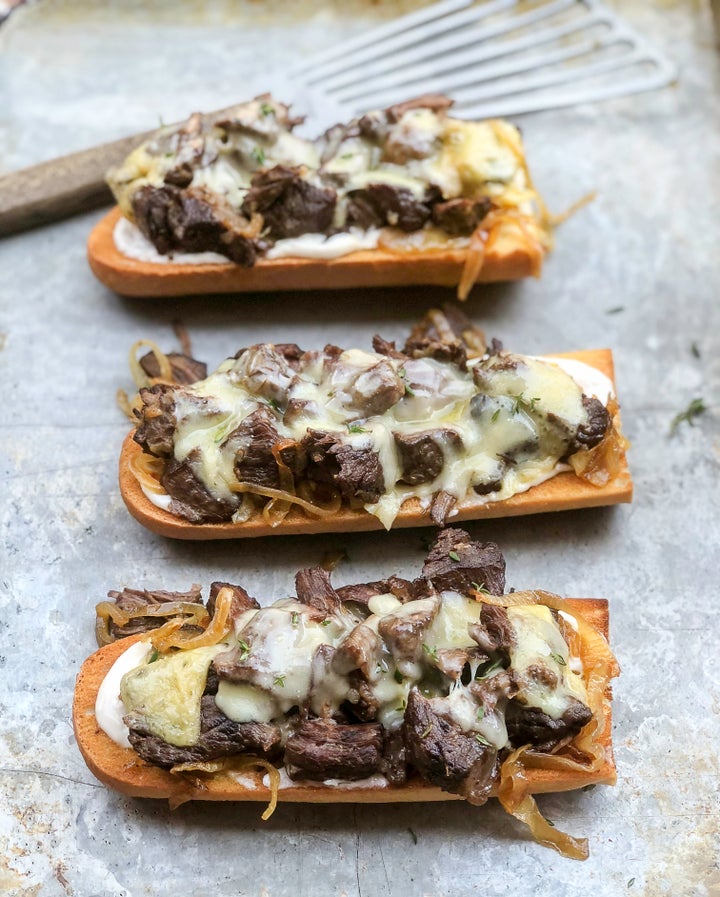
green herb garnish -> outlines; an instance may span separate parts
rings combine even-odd
[[[148,664],[153,663],[158,660],[158,659],[160,655],[158,650],[154,648],[148,660]]]
[[[368,431],[364,428],[361,424],[357,423],[347,423],[346,426],[349,433],[364,433]]]
[[[292,612],[291,615],[291,621],[292,625],[298,625],[299,621],[299,613],[297,612]]]
[[[285,681],[286,675],[276,675],[273,681],[273,685],[280,687],[285,687]]]
[[[423,740],[429,735],[433,728],[434,727],[432,723],[431,722],[421,734],[420,736]]]
[[[274,411],[278,412],[280,411],[280,407],[278,402],[274,399],[273,398],[269,398],[268,400],[267,398],[267,403]]]
[[[701,353],[697,342],[693,342],[691,345],[691,352],[694,357],[699,359],[701,357]]]
[[[490,746],[490,742],[486,739],[479,733],[474,734],[475,741],[484,746]]]
[[[355,152],[347,152],[343,154],[340,157],[341,160],[346,160],[351,158],[355,156]]]
[[[501,411],[501,407],[498,407],[494,412],[491,417],[491,423],[493,423],[497,420],[499,416]]]
[[[566,666],[567,664],[566,660],[560,654],[556,653],[551,653],[551,656],[556,663],[562,666]]]
[[[274,107],[270,104],[266,102],[261,102],[260,109],[263,116],[267,116],[274,113]]]
[[[398,375],[403,381],[406,395],[415,396],[414,390],[412,389],[407,381],[407,374],[404,365],[397,370]]]
[[[265,152],[263,148],[259,146],[254,146],[251,153],[253,160],[259,165],[263,165],[266,160]]]
[[[418,844],[418,839],[416,834],[412,828],[408,828],[408,831],[412,839],[414,844]]]
[[[478,708],[478,709],[476,717],[478,721],[482,720],[484,718],[485,714],[485,710],[483,706],[482,706]]]
[[[323,627],[330,625],[332,621],[331,619],[324,619],[321,623],[320,625],[325,626]]]
[[[694,426],[693,419],[705,412],[707,408],[702,398],[695,398],[689,404],[686,409],[675,416],[671,424],[670,430],[670,434],[674,435],[681,423],[686,422],[691,426]]]
[[[549,819],[545,818],[546,823],[550,826],[554,828],[555,826],[555,824]]]
[[[439,661],[438,660],[437,647],[431,647],[424,643],[423,643],[422,647],[424,652],[435,662]]]
[[[453,550],[452,550],[448,552],[448,557],[453,560],[459,563],[460,559],[460,558],[457,552]]]
[[[400,706],[399,706],[395,708],[396,712],[403,712],[406,710],[407,704],[405,700],[403,699]]]
[[[404,681],[404,678],[400,671],[396,669],[394,673],[394,678],[397,683],[400,684]]]
[[[488,677],[492,673],[499,669],[503,668],[502,663],[500,659],[496,659],[485,666],[484,670],[481,671],[480,669],[476,672],[475,679],[484,679]]]
[[[627,887],[630,888],[634,885],[636,879],[634,877],[627,881]]]
[[[471,584],[475,590],[475,591],[486,595],[490,595],[492,593],[485,587],[484,583],[480,584],[473,581]]]
[[[612,315],[620,313],[625,310],[625,306],[617,306],[606,310],[606,315]]]
[[[240,652],[238,658],[241,662],[245,660],[250,656],[250,647],[247,642],[243,640],[239,640],[238,645]]]

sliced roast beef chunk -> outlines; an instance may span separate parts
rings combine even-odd
[[[456,431],[446,428],[410,433],[394,433],[394,440],[399,453],[402,467],[402,475],[400,482],[411,486],[433,481],[442,471],[445,463],[445,450],[458,451],[462,446],[462,439]]]
[[[429,204],[416,198],[410,189],[383,183],[375,183],[361,189],[350,191],[347,196],[347,212],[346,221],[349,226],[355,226],[365,229],[387,226],[397,227],[406,232],[418,231],[430,219],[431,209]]]
[[[281,733],[277,726],[264,723],[236,723],[225,716],[218,708],[213,695],[204,695],[201,701],[201,734],[197,744],[186,747],[178,747],[170,744],[151,733],[140,714],[131,714],[124,718],[129,728],[129,740],[135,751],[146,761],[163,768],[169,768],[182,763],[207,761],[244,753],[269,758],[277,757],[281,743]]]
[[[295,578],[296,593],[299,601],[316,609],[326,615],[334,614],[341,606],[341,599],[330,583],[329,573],[321,567],[299,570]]]
[[[207,365],[187,355],[170,351],[167,355],[171,370],[172,382],[185,386],[207,378]],[[148,376],[154,378],[160,377],[161,373],[159,363],[154,352],[151,351],[139,359],[139,363]]]
[[[243,203],[242,210],[248,216],[259,212],[263,217],[265,226],[273,240],[300,236],[306,233],[323,233],[332,226],[337,196],[335,190],[316,186],[303,178],[299,170],[278,165],[254,175],[248,192]]]
[[[232,370],[231,379],[238,382],[253,395],[276,403],[283,406],[287,404],[290,388],[295,378],[295,372],[286,358],[271,345],[266,343],[251,346],[237,355],[237,360]]]
[[[229,449],[235,451],[234,471],[238,481],[273,488],[280,486],[278,467],[273,450],[281,441],[274,424],[276,420],[267,408],[261,407],[244,419],[238,427],[229,434],[222,446],[222,450]]]
[[[296,344],[292,343],[278,343],[274,345],[275,352],[282,356],[291,368],[296,371],[301,367],[301,360],[304,354],[303,350]]]
[[[595,397],[589,397],[583,394],[582,401],[588,416],[588,423],[580,425],[567,454],[572,454],[581,449],[591,449],[602,441],[611,425],[611,417],[605,406]]]
[[[516,634],[505,608],[494,605],[483,603],[481,610],[479,622],[471,625],[469,629],[469,634],[482,650],[489,653],[500,653],[508,661],[510,650],[516,641]]]
[[[440,603],[437,598],[432,597],[410,602],[394,613],[381,618],[378,627],[378,632],[395,658],[399,660],[417,661],[422,658],[426,632],[432,624],[439,610]]]
[[[207,604],[207,608],[211,618],[214,616],[217,597],[221,589],[226,588],[232,590],[232,602],[229,616],[229,620],[234,623],[236,619],[248,610],[259,609],[260,605],[255,599],[248,595],[245,589],[241,586],[219,581],[211,582],[209,598]]]
[[[445,526],[447,522],[451,512],[457,503],[457,499],[445,490],[441,490],[434,495],[430,510],[430,515],[433,522],[436,526],[441,527]]]
[[[576,699],[571,699],[571,704],[559,719],[554,719],[539,709],[522,704],[517,698],[508,703],[506,714],[506,721],[509,738],[513,746],[517,747],[530,743],[539,751],[550,751],[558,742],[576,735],[592,718],[592,711],[584,704]]]
[[[520,687],[520,682],[515,671],[511,670],[502,670],[484,678],[474,680],[470,685],[470,692],[487,712],[494,712],[498,707],[502,709],[508,700],[516,696]]]
[[[332,662],[333,669],[340,675],[346,675],[354,670],[360,670],[365,677],[369,678],[374,671],[380,659],[382,650],[382,642],[378,634],[364,623],[360,623],[351,630],[338,646]]]
[[[453,590],[466,594],[473,588],[473,584],[481,585],[493,595],[502,595],[505,587],[505,562],[498,546],[493,542],[484,543],[472,540],[467,532],[456,528],[448,528],[440,532],[428,555],[422,570],[422,576],[431,581],[438,590]]]
[[[383,583],[359,583],[361,584],[348,585],[338,588],[336,591],[342,603],[352,603],[366,608],[370,599],[375,596],[387,592],[383,587]]]
[[[176,425],[175,410],[175,391],[173,386],[166,384],[157,384],[149,388],[142,388],[139,393],[143,405],[140,411],[134,411],[140,420],[133,436],[134,441],[140,445],[147,452],[159,457],[167,457],[173,454],[174,446],[174,437]]]
[[[373,337],[372,342],[373,350],[377,353],[392,358],[396,358],[400,359],[406,357],[396,347],[395,342],[391,342],[376,334]]]
[[[185,190],[169,185],[159,188],[147,185],[140,188],[133,196],[132,205],[135,221],[142,232],[163,255],[174,251],[193,252],[214,251],[226,256],[235,263],[248,267],[253,266],[256,256],[255,244],[249,234],[249,222],[216,197],[201,191]]]
[[[435,224],[447,233],[453,236],[470,236],[482,221],[492,209],[492,202],[487,198],[473,200],[462,198],[458,198],[435,204],[432,210],[432,219]]]
[[[442,309],[431,309],[425,317],[412,329],[404,350],[409,355],[413,349],[419,358],[422,353],[443,360],[455,360],[450,353],[443,357],[442,343],[446,345],[445,353],[451,352],[461,358],[458,343],[471,358],[483,355],[486,350],[486,340],[482,330],[474,326],[465,313],[454,303],[446,303]],[[464,362],[456,361],[464,370]]]
[[[370,685],[361,670],[354,670],[348,674],[348,700],[343,704],[343,708],[348,711],[350,715],[363,722],[370,722],[375,720],[380,707],[380,702],[375,696]]]
[[[471,664],[478,664],[489,659],[487,654],[483,653],[478,646],[468,648],[456,648],[436,649],[428,659],[446,676],[455,682],[467,676],[469,682],[470,671],[465,669]]]
[[[110,591],[107,596],[114,601],[118,608],[126,612],[134,612],[151,608],[156,611],[163,607],[167,607],[167,615],[134,616],[127,624],[121,625],[110,619],[108,623],[108,631],[115,640],[155,629],[167,622],[174,614],[173,606],[182,603],[202,604],[201,591],[199,586],[193,586],[188,592],[182,592],[138,590],[125,588],[121,591]]]
[[[382,732],[380,724],[340,725],[329,719],[314,719],[302,723],[300,727],[287,741],[285,751],[285,764],[291,778],[315,780],[336,779],[355,780],[365,778],[378,770],[382,752]]]
[[[359,412],[364,417],[382,414],[398,402],[405,394],[406,386],[389,361],[383,360],[358,375],[350,386],[350,394],[353,408]]]
[[[423,778],[447,792],[461,794],[472,804],[480,805],[486,802],[494,783],[497,767],[497,751],[468,733],[464,732],[441,713],[443,699],[427,699],[415,688],[410,691],[402,729],[408,762],[417,769]]]
[[[407,762],[406,749],[401,730],[391,731],[384,730],[382,758],[380,762],[379,770],[388,780],[393,785],[403,785],[407,779]]]
[[[453,105],[454,101],[448,97],[442,94],[434,94],[428,93],[388,107],[385,113],[389,121],[394,122],[398,122],[406,112],[417,109],[428,109],[437,113],[441,113],[445,112]]]
[[[333,434],[308,429],[307,435],[303,441],[302,446],[307,452],[308,461],[307,474],[308,479],[336,486],[346,501],[355,499],[363,503],[373,503],[379,499],[384,489],[384,477],[378,453],[371,449],[357,449],[343,443]]]
[[[467,351],[464,345],[458,340],[447,342],[426,337],[416,339],[412,338],[407,339],[402,352],[412,358],[423,358],[428,357],[442,362],[453,363],[462,371],[467,370]]]
[[[167,460],[160,484],[171,497],[173,512],[193,523],[217,523],[230,519],[237,506],[237,501],[215,498],[197,477],[193,469],[195,450],[183,461],[178,461],[174,458]]]

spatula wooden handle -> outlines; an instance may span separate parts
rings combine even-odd
[[[105,181],[105,174],[110,167],[121,162],[135,147],[153,132],[148,132],[108,143],[62,157],[0,177],[0,237],[64,218],[76,213],[112,203],[112,195]]]

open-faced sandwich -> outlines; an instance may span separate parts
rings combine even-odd
[[[111,288],[126,295],[168,295],[288,289],[298,290],[419,284],[457,286],[463,299],[476,281],[508,280],[539,274],[550,240],[544,208],[531,182],[518,129],[504,121],[465,122],[447,114],[452,102],[443,96],[426,96],[335,126],[315,140],[303,139],[292,130],[298,122],[285,105],[266,95],[237,106],[218,117],[193,116],[181,126],[166,128],[139,147],[107,178],[120,207],[98,224],[89,239],[89,260],[94,273]]]
[[[99,650],[84,663],[77,680],[73,717],[79,747],[90,769],[104,783],[132,796],[169,798],[173,806],[188,800],[268,800],[276,801],[343,802],[439,801],[458,797],[480,806],[493,794],[543,842],[576,859],[587,856],[587,843],[562,833],[542,817],[531,794],[575,789],[616,780],[611,741],[609,681],[619,670],[607,643],[608,617],[606,600],[565,600],[540,590],[505,593],[505,562],[496,544],[474,542],[462,529],[441,530],[417,579],[411,582],[394,575],[380,581],[334,588],[323,567],[298,572],[295,595],[262,607],[240,586],[213,582],[206,607],[196,586],[187,594],[124,589],[97,607]]]
[[[541,358],[506,352],[496,340],[487,345],[484,335],[454,306],[432,311],[413,331],[402,349],[376,336],[373,352],[329,346],[317,351],[303,351],[296,345],[259,344],[240,351],[207,377],[205,368],[187,357],[151,351],[138,365],[140,390],[131,412],[138,425],[126,439],[120,458],[120,487],[129,511],[146,526],[163,535],[194,539],[248,537],[282,533],[334,532],[410,526],[629,502],[633,490],[626,465],[612,378],[612,361],[609,351],[584,352],[565,357]]]

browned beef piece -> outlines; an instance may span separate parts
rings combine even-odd
[[[304,353],[297,344],[291,343],[279,343],[274,345],[275,352],[282,356],[291,368],[296,371],[301,367],[301,359]]]
[[[280,485],[278,467],[273,450],[281,441],[274,424],[276,420],[267,408],[261,407],[245,418],[237,428],[230,433],[221,448],[231,448],[235,450],[234,472],[239,482],[246,482],[267,487],[276,488]]]
[[[350,387],[350,393],[353,407],[365,417],[381,414],[397,403],[405,394],[406,386],[403,380],[398,375],[389,361],[383,360],[361,373],[355,378]]]
[[[185,603],[202,604],[201,591],[199,586],[193,586],[188,592],[182,592],[138,590],[125,588],[121,591],[108,591],[108,596],[122,611],[131,612],[149,608],[157,609],[163,606]],[[155,629],[164,624],[173,614],[172,608],[168,608],[168,616],[145,616],[135,617],[124,625],[119,625],[111,619],[108,624],[109,631],[115,640]]]
[[[465,349],[465,355],[476,357],[486,352],[486,340],[483,331],[475,327],[462,309],[456,303],[445,303],[441,309],[431,309],[427,314],[412,330],[404,348],[406,355],[415,353],[414,357],[421,357],[425,355],[443,360],[455,361],[464,370],[465,363],[461,348]]]
[[[365,778],[378,770],[382,749],[382,734],[380,724],[340,725],[329,719],[314,719],[302,723],[300,727],[287,741],[285,751],[285,764],[291,779],[323,780],[333,778],[352,780]]]
[[[336,591],[342,603],[346,603],[351,602],[362,607],[367,607],[369,601],[373,596],[386,593],[382,583],[359,583],[361,584],[348,585],[339,587]]]
[[[383,730],[383,755],[380,763],[379,770],[388,780],[393,785],[403,785],[407,779],[407,759],[405,745],[401,730],[391,731]]]
[[[479,622],[469,627],[469,634],[482,650],[488,653],[500,653],[508,660],[510,650],[516,641],[515,631],[509,619],[506,609],[498,606],[484,603],[481,609]]]
[[[497,751],[474,737],[471,733],[467,734],[439,712],[436,703],[437,699],[426,699],[415,687],[409,694],[402,730],[408,761],[421,775],[425,780],[447,792],[461,794],[472,804],[481,805],[488,799],[497,772]]]
[[[166,355],[170,364],[173,383],[188,385],[207,378],[207,365],[182,353],[171,352]],[[148,377],[156,378],[160,376],[160,366],[154,352],[150,351],[138,360]]]
[[[488,655],[483,653],[477,646],[468,648],[458,648],[436,649],[433,655],[428,657],[428,661],[454,682],[462,678],[464,670],[469,678],[469,672],[464,668],[471,663],[480,663],[489,659]]]
[[[377,334],[373,336],[372,342],[373,350],[379,354],[394,358],[405,358],[404,354],[397,349],[394,341],[389,341]]]
[[[379,499],[384,490],[384,477],[378,453],[371,449],[356,449],[339,441],[338,437],[333,434],[309,429],[302,445],[308,457],[307,475],[308,479],[333,485],[338,488],[343,499],[347,501],[356,499],[363,503],[373,503]]]
[[[284,406],[287,402],[290,388],[295,378],[295,373],[285,357],[269,344],[256,344],[238,353],[233,375],[248,391],[254,395]]]
[[[491,542],[485,543],[472,540],[467,532],[456,528],[448,528],[440,532],[431,548],[422,570],[422,576],[431,581],[438,590],[454,590],[466,595],[473,587],[473,583],[481,585],[493,595],[503,595],[505,586],[505,562],[498,546]]]
[[[175,394],[173,386],[165,384],[158,384],[149,388],[143,388],[138,392],[143,403],[142,409],[134,412],[139,418],[139,423],[132,438],[148,453],[161,457],[167,457],[173,454],[174,446],[174,436],[176,424],[175,411]]]
[[[222,588],[229,588],[232,592],[232,602],[230,611],[229,620],[233,622],[241,615],[248,610],[260,608],[259,603],[247,593],[245,589],[241,586],[219,581],[211,582],[209,598],[207,604],[207,608],[211,618],[214,616],[217,596],[219,592]]]
[[[301,602],[315,608],[325,615],[329,615],[337,611],[341,605],[340,597],[331,584],[328,572],[321,567],[302,569],[296,574],[295,581],[297,598]]]
[[[423,644],[425,640],[425,634],[433,622],[439,610],[440,602],[436,599],[426,599],[427,606],[420,607],[417,602],[412,602],[404,606],[402,610],[394,614],[385,616],[379,621],[378,632],[387,645],[395,659],[416,661],[423,657]]]
[[[519,679],[514,670],[504,670],[482,679],[476,679],[470,685],[470,692],[487,712],[494,712],[498,706],[503,707],[508,700],[516,696],[520,687]]]
[[[372,689],[364,675],[360,670],[354,670],[348,674],[348,699],[342,706],[350,715],[362,722],[371,722],[375,720],[380,707],[380,703],[373,693]]]
[[[455,364],[464,372],[467,368],[467,351],[463,344],[458,340],[446,342],[425,337],[421,338],[411,338],[407,340],[402,352],[412,358],[421,358],[428,357],[440,361]]]
[[[349,192],[347,196],[347,224],[365,229],[373,227],[394,226],[406,232],[418,231],[430,218],[431,208],[428,203],[418,200],[409,189],[376,182],[362,189]]]
[[[253,176],[250,188],[243,203],[242,210],[248,216],[258,212],[263,215],[264,225],[272,239],[277,239],[300,236],[306,233],[323,233],[332,225],[337,196],[334,189],[317,187],[302,178],[299,170],[278,165],[270,169],[259,172]]]
[[[408,434],[394,433],[394,440],[399,453],[403,472],[400,482],[410,485],[416,485],[434,480],[442,471],[445,461],[445,450],[458,451],[462,446],[462,439],[456,431],[445,428],[429,430]]]
[[[554,719],[537,708],[528,707],[515,698],[507,705],[506,720],[509,738],[513,746],[517,747],[530,743],[539,751],[550,751],[558,742],[576,735],[592,718],[592,711],[584,704],[576,699],[571,699],[572,703],[559,719]]]
[[[173,746],[151,733],[140,714],[131,714],[124,718],[130,729],[129,736],[130,743],[141,758],[154,765],[167,768],[183,763],[207,761],[243,753],[272,759],[280,753],[281,733],[277,727],[266,723],[236,723],[225,716],[218,708],[213,695],[204,695],[201,701],[201,734],[197,744],[187,747]]]
[[[582,401],[588,416],[588,423],[580,425],[567,454],[571,454],[583,448],[589,449],[599,444],[605,436],[611,425],[611,419],[606,407],[595,397],[589,397],[583,394]]]
[[[432,219],[435,224],[447,233],[453,236],[468,236],[474,232],[478,226],[491,210],[492,204],[490,200],[486,198],[475,200],[458,198],[444,202],[436,203],[432,210]]]
[[[224,255],[237,264],[247,267],[254,265],[256,255],[255,243],[243,232],[247,227],[248,221],[222,205],[222,201],[198,191],[182,190],[169,184],[159,188],[147,185],[140,188],[134,195],[132,201],[133,215],[139,228],[162,255],[177,251],[192,252],[213,251]]]
[[[382,648],[382,643],[378,634],[364,623],[360,623],[352,629],[338,646],[332,661],[333,670],[340,675],[346,675],[354,670],[360,670],[365,677],[369,678],[374,671],[380,659]]]
[[[457,503],[457,499],[452,495],[443,489],[434,495],[431,506],[430,513],[431,518],[434,524],[439,527],[445,526],[448,520],[450,513]]]
[[[453,105],[454,101],[448,97],[442,94],[434,94],[428,93],[388,107],[385,113],[389,121],[396,122],[408,111],[416,109],[429,109],[437,113],[446,111]]]
[[[196,476],[193,470],[194,450],[185,461],[178,461],[174,458],[167,460],[160,484],[171,497],[173,512],[193,523],[218,523],[230,519],[237,506],[237,501],[214,498],[208,490]]]

